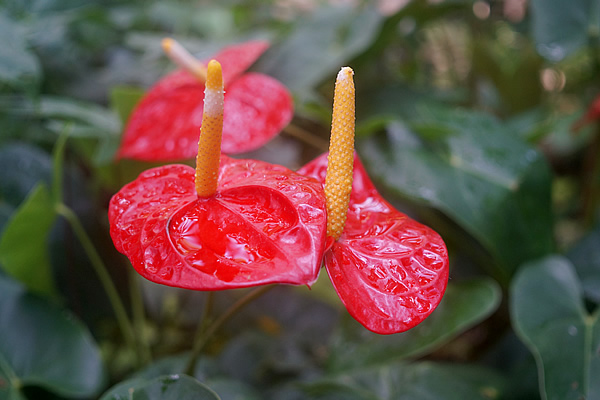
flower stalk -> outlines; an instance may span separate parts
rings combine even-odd
[[[92,266],[98,277],[103,287],[115,314],[117,322],[125,341],[130,349],[137,350],[138,346],[136,339],[135,331],[122,301],[107,269],[99,254],[76,214],[68,207],[63,202],[55,205],[57,214],[61,215],[68,222],[83,248],[90,261]],[[140,365],[143,363],[142,356],[137,354]]]
[[[222,314],[205,330],[201,331],[200,335],[196,339],[193,346],[190,357],[184,371],[184,373],[194,377],[196,364],[203,350],[209,341],[222,326],[244,307],[270,290],[275,286],[269,285],[267,286],[260,286],[250,291],[244,296],[239,299],[233,304]]]

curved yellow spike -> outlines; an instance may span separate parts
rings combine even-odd
[[[182,68],[193,74],[199,81],[204,82],[207,80],[207,68],[191,54],[179,43],[175,40],[171,38],[166,38],[162,40],[162,46],[163,50],[170,59]]]
[[[354,143],[355,119],[355,92],[352,69],[344,66],[338,73],[335,87],[331,134],[325,185],[325,190],[328,218],[327,235],[337,240],[341,235],[345,225],[348,209],[353,177]]]
[[[220,63],[215,60],[211,60],[208,65],[207,72],[207,77],[205,85],[205,93],[203,114],[196,161],[195,186],[198,196],[206,198],[214,195],[217,190],[221,148],[221,142],[223,123],[224,91],[223,86],[222,71]]]

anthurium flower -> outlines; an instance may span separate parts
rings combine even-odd
[[[369,330],[382,334],[402,332],[419,324],[437,307],[446,289],[449,274],[447,249],[441,237],[430,228],[417,222],[395,209],[381,197],[372,183],[354,150],[354,88],[351,69],[345,68],[340,71],[336,84],[330,151],[301,168],[298,172],[315,178],[323,183],[327,197],[328,217],[328,236],[336,240],[325,255],[324,264],[337,293],[351,315]]]
[[[117,249],[127,255],[138,272],[152,281],[178,287],[202,290],[216,290],[274,283],[313,284],[323,260],[335,289],[351,315],[371,331],[382,334],[401,332],[418,325],[437,307],[444,293],[448,278],[448,256],[444,242],[436,232],[396,210],[378,194],[354,151],[354,86],[351,68],[342,68],[336,82],[330,151],[305,166],[297,174],[285,168],[253,160],[234,160],[226,156],[219,156],[223,111],[222,87],[213,76],[217,63],[210,62],[209,66],[203,118],[195,169],[181,165],[164,166],[147,171],[112,197],[109,210],[112,237]]]
[[[121,146],[116,157],[151,161],[171,161],[191,159],[196,155],[195,146],[202,121],[206,66],[192,56],[178,43],[172,39],[164,39],[163,44],[166,53],[181,67],[158,81],[141,100],[134,110],[126,126]],[[227,47],[213,57],[221,63],[226,93],[223,128],[222,150],[226,155],[247,152],[262,146],[280,132],[290,121],[293,115],[293,104],[289,92],[279,81],[261,73],[245,72],[270,45],[264,41],[251,41]]]
[[[319,182],[283,167],[253,160],[236,160],[221,154],[220,149],[222,129],[225,123],[223,119],[224,97],[220,63],[212,60],[208,65],[202,123],[195,169],[184,165],[169,165],[147,170],[112,197],[109,208],[110,233],[117,249],[128,257],[139,274],[154,282],[177,287],[200,290],[215,290],[246,287],[274,283],[304,284],[311,285],[318,276],[326,241],[326,217],[325,196]]]

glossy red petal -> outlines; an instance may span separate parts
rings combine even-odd
[[[117,157],[151,161],[171,161],[195,158],[196,152],[202,117],[204,93],[204,85],[200,83],[189,73],[180,70],[166,76],[153,87],[136,107],[128,123]],[[289,123],[293,116],[293,103],[288,90],[278,81],[268,76],[256,73],[248,73],[241,76],[227,87],[225,94],[225,102],[222,151],[227,154],[243,153],[259,148],[274,137]]]
[[[268,41],[258,40],[253,41],[249,41],[238,44],[228,46],[223,49],[212,57],[221,63],[222,67],[223,79],[226,90],[228,85],[236,79],[242,74],[267,50],[270,45]],[[208,63],[209,59],[204,61]]]
[[[231,154],[247,152],[261,147],[279,133],[291,120],[293,116],[293,106],[292,99],[286,87],[278,81],[266,75],[254,73],[247,73],[238,78],[226,89],[225,100],[222,151],[227,154]]]
[[[177,70],[157,82],[142,99],[135,108],[126,126],[121,145],[117,154],[117,158],[125,158],[146,161],[173,161],[194,158],[197,153],[197,146],[202,116],[204,93],[204,85],[186,71]]]
[[[218,191],[216,196],[206,199],[198,199],[195,192],[193,168],[182,165],[169,165],[148,170],[113,196],[109,208],[110,233],[117,249],[128,257],[139,274],[154,282],[171,286],[200,290],[216,290],[247,287],[273,283],[306,284],[311,285],[317,279],[323,255],[326,230],[325,198],[320,183],[282,167],[254,160],[235,160],[222,155]]]
[[[365,171],[359,158],[355,156],[354,179],[346,226],[340,238],[325,255],[325,265],[331,280],[339,296],[351,315],[369,330],[382,334],[388,334],[406,331],[423,321],[437,306],[441,300],[446,288],[449,274],[447,249],[441,237],[433,230],[396,210],[379,195]],[[324,183],[327,159],[325,154],[302,168],[299,173],[314,177]]]

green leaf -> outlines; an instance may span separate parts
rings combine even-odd
[[[0,148],[0,198],[15,207],[19,206],[31,191],[40,181],[49,184],[51,180],[52,162],[51,157],[45,152],[36,147],[22,143],[11,143]]]
[[[279,80],[292,91],[304,93],[326,79],[332,79],[340,68],[352,58],[369,46],[378,32],[383,19],[374,7],[369,6],[358,9],[351,7],[324,7],[307,19],[301,19],[288,37],[267,51],[257,63],[257,68]]]
[[[98,139],[98,144],[94,150],[93,160],[96,165],[101,165],[111,161],[119,145],[122,124],[116,114],[107,109],[92,103],[58,97],[47,96],[41,99],[37,112],[39,116],[51,119],[47,124],[48,128],[60,134],[68,129],[71,138]]]
[[[358,368],[363,368],[370,365],[381,365],[404,358],[420,356],[446,343],[466,330],[480,322],[497,309],[501,299],[500,289],[496,283],[489,279],[479,279],[456,284],[450,283],[439,307],[423,322],[407,332],[394,335],[384,336],[375,334],[366,330],[352,319],[348,318],[334,337],[331,349],[329,364],[330,369],[334,371],[340,371]]]
[[[37,113],[40,117],[55,119],[70,122],[86,127],[95,128],[92,130],[82,130],[85,136],[101,138],[107,135],[118,135],[120,132],[121,125],[115,114],[109,110],[96,104],[73,99],[53,96],[44,96],[38,104]],[[74,136],[77,132],[75,129],[70,136]]]
[[[587,44],[590,32],[600,33],[600,2],[596,0],[532,0],[530,7],[532,19],[533,36],[536,42],[536,46],[539,53],[549,61],[558,62]]]
[[[40,184],[33,190],[25,201],[17,210],[7,224],[0,240],[0,262],[6,272],[23,283],[33,292],[46,295],[55,295],[56,291],[52,274],[47,245],[48,234],[55,221],[57,215],[54,208],[50,194],[45,185]]]
[[[102,396],[100,400],[120,400],[124,399],[135,400],[145,400],[149,399],[156,400],[220,400],[219,396],[212,390],[195,379],[186,375],[173,374],[175,375],[165,375],[148,380],[139,378],[135,378],[117,385]]]
[[[551,203],[551,172],[542,154],[511,133],[493,117],[483,114],[459,110],[434,109],[427,106],[412,118],[413,131],[402,124],[390,125],[387,134],[371,137],[358,148],[373,178],[391,192],[441,210],[480,243],[494,261],[489,266],[499,281],[505,284],[520,264],[552,252],[554,248]],[[425,137],[418,135],[422,130]]]
[[[0,47],[0,82],[4,82],[16,87],[23,87],[25,83],[37,82],[40,78],[41,70],[38,60],[34,53],[29,50],[25,35],[26,31],[25,27],[10,19],[4,14],[0,12],[0,33],[3,43]]]
[[[387,85],[362,91],[356,100],[356,105],[357,135],[365,135],[365,126],[379,122],[385,122],[386,125],[393,121],[397,120],[399,115],[410,115],[416,112],[415,106],[428,100],[426,95],[404,84],[387,84]],[[369,132],[368,129],[366,133],[372,133],[376,131]]]
[[[1,237],[5,226],[9,220],[15,208],[0,199],[0,237]]]
[[[578,242],[566,255],[573,264],[581,282],[585,295],[598,304],[600,304],[600,245],[600,226]]]
[[[188,353],[183,353],[157,360],[142,369],[137,371],[132,377],[143,381],[147,381],[163,375],[183,374],[189,360],[190,354]],[[195,366],[196,379],[205,381],[209,376],[214,376],[218,374],[218,369],[213,360],[207,357],[200,357]]]
[[[516,332],[529,348],[536,358],[542,399],[560,399],[564,400],[595,399],[600,397],[600,326],[599,318],[600,308],[593,314],[589,314],[584,307],[582,288],[572,265],[565,257],[553,256],[524,265],[515,278],[511,288],[510,308],[512,321]]]
[[[120,119],[123,126],[126,124],[133,110],[145,93],[145,91],[139,87],[123,86],[116,86],[111,89],[110,94],[110,100],[111,108],[115,110],[119,116]]]
[[[502,103],[495,106],[500,108],[504,114],[512,115],[530,110],[541,103],[544,92],[539,76],[540,72],[544,66],[544,60],[539,55],[530,40],[515,33],[515,37],[509,46],[497,37],[509,27],[500,25],[494,36],[490,38],[483,37],[473,41],[473,75],[483,80],[489,80],[492,84],[496,94],[500,96]]]
[[[505,392],[505,381],[494,372],[483,367],[479,366],[456,365],[450,364],[437,364],[429,362],[423,362],[414,364],[396,363],[376,368],[365,368],[339,375],[305,386],[312,399],[327,400],[341,399],[350,400],[462,400],[466,399],[473,400],[478,399],[487,400],[504,398]]]
[[[207,357],[201,357],[198,361],[195,367],[195,378],[203,382],[208,386],[223,399],[252,400],[261,398],[252,387],[240,381],[224,377],[223,372],[219,369],[214,360]],[[190,356],[188,353],[182,354],[161,359],[136,372],[130,379],[115,386],[108,391],[101,400],[112,399],[115,394],[122,393],[130,387],[136,386],[138,382],[142,383],[151,381],[162,376],[182,375]]]
[[[71,315],[45,300],[34,295],[27,293],[23,287],[10,279],[0,276],[0,324],[3,328],[0,332],[0,376],[6,377],[4,385],[0,385],[0,396],[6,390],[11,398],[18,399],[22,397],[18,393],[22,387],[39,386],[63,397],[87,397],[95,395],[100,389],[104,381],[103,367],[99,351],[87,329]]]
[[[240,381],[229,379],[218,379],[207,381],[207,383],[215,393],[219,394],[219,397],[225,400],[231,399],[238,400],[259,400],[264,399],[264,396],[258,393],[250,386]]]
[[[6,362],[0,359],[0,380],[4,383],[0,387],[0,399],[7,400],[27,400],[27,398],[22,394],[18,388],[19,383],[18,379],[12,375],[12,371],[8,368],[6,368]]]

